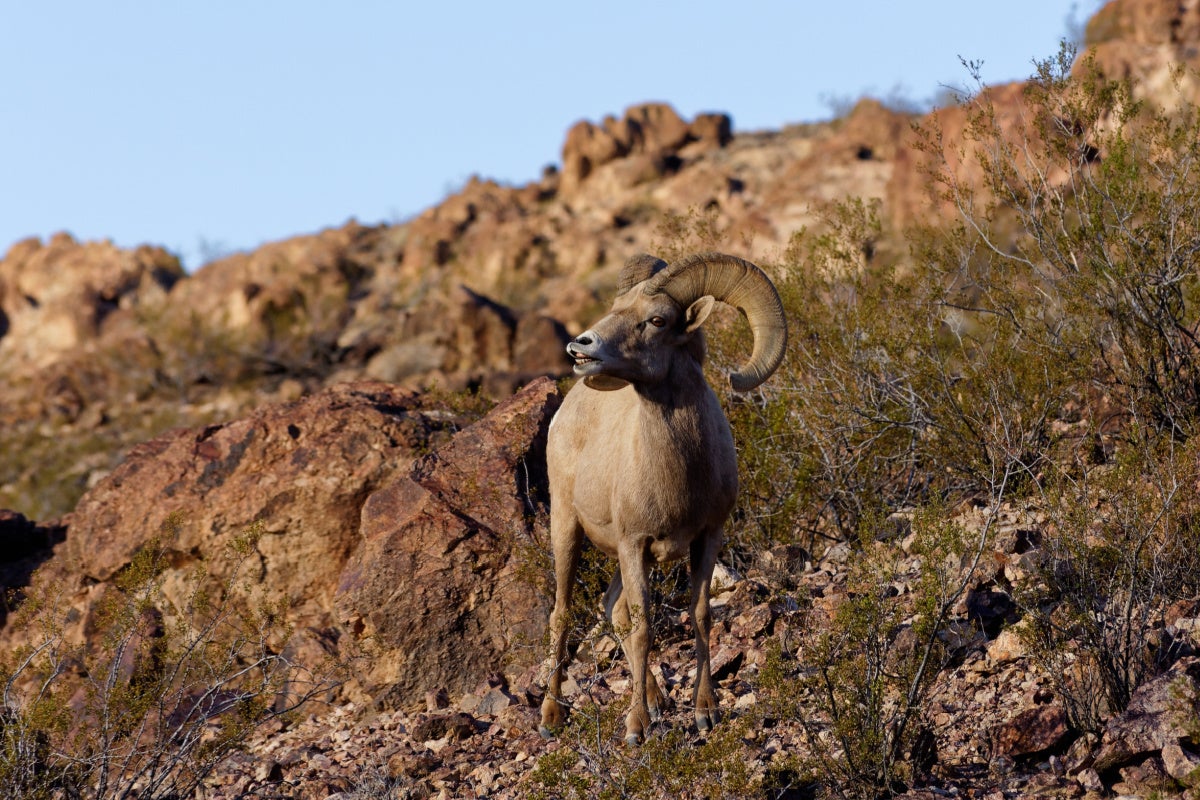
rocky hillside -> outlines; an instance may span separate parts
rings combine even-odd
[[[562,375],[567,366],[561,344],[602,306],[620,264],[633,252],[702,244],[679,219],[692,214],[743,255],[771,265],[797,230],[820,223],[821,203],[848,196],[880,200],[884,234],[876,250],[903,250],[895,235],[909,223],[929,220],[928,186],[921,157],[913,147],[912,118],[865,99],[841,120],[734,136],[728,116],[715,113],[684,121],[666,104],[638,105],[598,123],[582,121],[567,131],[559,168],[522,187],[478,179],[411,221],[389,226],[348,225],[229,256],[186,276],[173,256],[156,247],[122,251],[106,243],[77,243],[66,235],[17,243],[0,261],[0,442],[15,457],[0,466],[0,504],[42,519],[61,515],[133,445],[174,425],[192,425],[232,419],[268,400],[290,400],[330,383],[359,379],[383,380],[413,389],[478,387],[498,399],[536,375]],[[1105,74],[1132,77],[1141,95],[1165,101],[1170,95],[1168,64],[1197,64],[1193,9],[1166,3],[1115,1],[1089,23],[1090,49]],[[950,108],[936,114],[951,151],[967,120],[962,110]],[[1021,100],[1018,84],[990,90],[1002,114],[1016,116]],[[1183,76],[1186,90],[1200,92],[1191,76]]]
[[[258,599],[281,609],[278,649],[296,661],[353,664],[307,721],[281,720],[218,770],[205,796],[484,797],[571,796],[535,769],[548,755],[571,752],[596,781],[624,781],[638,769],[629,754],[589,754],[579,743],[544,743],[536,734],[541,636],[547,615],[544,437],[561,396],[554,380],[569,372],[562,345],[602,308],[626,256],[706,245],[704,230],[770,268],[797,231],[821,224],[821,203],[849,196],[879,200],[884,232],[876,248],[901,252],[899,231],[949,212],[931,203],[910,117],[865,99],[841,120],[736,135],[726,114],[681,119],[667,104],[644,104],[567,131],[559,166],[524,187],[478,179],[411,221],[385,226],[346,225],[223,258],[187,275],[165,249],[76,242],[66,234],[18,243],[0,261],[0,505],[0,568],[4,589],[51,594],[67,613],[66,642],[94,647],[111,598],[141,550],[161,549],[164,599],[174,608],[187,607],[197,566],[212,590],[231,574],[227,555],[247,530],[257,531],[249,558]],[[1180,659],[1092,739],[1068,734],[1066,707],[1017,637],[1000,633],[1018,619],[1004,595],[1039,556],[1043,522],[1015,508],[989,509],[1003,529],[952,621],[974,638],[953,643],[959,665],[937,678],[925,782],[948,789],[912,790],[911,797],[1097,796],[1195,785],[1198,735],[1173,712],[1195,707],[1200,693],[1200,602],[1175,608],[1163,633]],[[777,797],[810,797],[812,776],[798,774],[788,756],[806,740],[803,725],[768,710],[772,649],[855,593],[846,587],[848,547],[817,554],[784,548],[762,554],[744,574],[726,573],[717,602],[715,665],[723,708],[760,726],[720,741]],[[1200,4],[1118,0],[1103,8],[1088,26],[1088,46],[1103,74],[1132,78],[1140,96],[1158,103],[1168,96],[1172,64],[1200,67]],[[572,676],[574,689],[615,708],[628,682],[614,640],[594,629]],[[682,707],[691,682],[687,614],[667,610],[656,673]],[[923,564],[902,537],[890,545],[911,573],[893,585],[902,598]],[[968,122],[962,108],[934,112],[952,148]],[[1020,85],[988,89],[1002,115],[1020,111]],[[5,651],[30,642],[34,632],[9,624],[0,631]],[[667,728],[705,744],[678,711]],[[967,505],[958,511],[974,531],[984,512]],[[0,624],[10,621],[20,595],[5,595]],[[1186,73],[1184,90],[1200,103],[1200,81]]]

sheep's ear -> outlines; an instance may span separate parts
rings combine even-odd
[[[706,321],[712,310],[715,304],[715,298],[710,295],[705,295],[694,302],[689,306],[685,313],[686,323],[686,331],[690,333],[696,330]]]

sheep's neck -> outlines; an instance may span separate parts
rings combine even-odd
[[[709,388],[704,378],[701,365],[690,359],[677,359],[672,365],[666,380],[650,385],[636,383],[634,387],[643,406],[652,411],[669,416],[679,409],[694,407]]]
[[[670,479],[641,481],[630,490],[637,499],[638,519],[655,519],[659,525],[647,532],[656,543],[650,550],[658,561],[670,560],[684,555],[687,543],[708,528],[723,521],[736,491],[736,471],[731,473],[728,465],[734,461],[732,443],[716,397],[705,381],[700,365],[692,361],[677,366],[669,379],[654,387],[638,386],[636,437],[630,444],[634,453],[631,463],[638,464],[642,474],[650,476],[674,476]]]
[[[701,467],[698,462],[706,460],[705,454],[711,433],[704,420],[704,409],[711,395],[700,365],[689,359],[673,366],[667,380],[652,386],[638,386],[636,390],[639,397],[638,417],[639,439],[647,444],[643,458],[664,461],[658,468],[676,471],[683,470],[689,474]],[[662,442],[672,442],[674,447],[663,447]]]

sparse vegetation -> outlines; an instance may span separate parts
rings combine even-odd
[[[821,228],[799,233],[775,270],[793,331],[787,360],[775,379],[750,396],[725,397],[740,449],[742,489],[725,559],[748,569],[765,547],[790,541],[818,554],[839,541],[853,544],[847,593],[806,636],[778,649],[758,688],[781,703],[771,712],[803,721],[814,762],[797,770],[822,775],[822,793],[875,798],[920,779],[921,693],[959,654],[947,643],[970,640],[970,622],[954,602],[981,579],[973,567],[989,546],[990,522],[969,537],[950,510],[971,503],[991,510],[1014,504],[1038,509],[1046,520],[1039,562],[1013,585],[1004,585],[1031,623],[1023,628],[1034,659],[1051,678],[1077,731],[1093,731],[1125,706],[1138,685],[1163,671],[1178,654],[1161,635],[1166,608],[1200,594],[1200,537],[1196,524],[1200,338],[1200,113],[1184,99],[1167,111],[1136,102],[1127,84],[1101,79],[1085,60],[1072,77],[1073,51],[1037,64],[1021,118],[1003,117],[985,89],[959,100],[967,121],[962,148],[949,153],[935,116],[921,135],[936,200],[955,219],[909,233],[906,256],[878,245],[895,239],[868,202],[851,200],[826,207]],[[664,254],[731,246],[711,213],[672,218],[661,230]],[[717,374],[743,349],[745,332],[734,326],[709,340]],[[900,513],[913,519],[913,538],[902,549],[882,522]]]
[[[255,729],[270,720],[287,716],[340,681],[340,666],[334,662],[306,665],[293,662],[280,653],[290,634],[282,608],[257,599],[244,569],[261,529],[251,526],[233,545],[231,570],[213,591],[202,563],[192,573],[186,602],[176,607],[165,599],[163,577],[174,528],[183,523],[173,518],[163,527],[162,538],[139,552],[112,585],[85,623],[91,630],[89,641],[79,641],[65,597],[52,583],[40,583],[23,599],[13,624],[27,642],[3,658],[0,674],[3,723],[0,729],[0,780],[10,798],[177,798],[190,796],[214,767]]]

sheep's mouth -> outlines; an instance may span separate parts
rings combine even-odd
[[[580,367],[595,363],[599,363],[600,359],[596,358],[580,353],[571,353],[573,360],[576,367]]]

